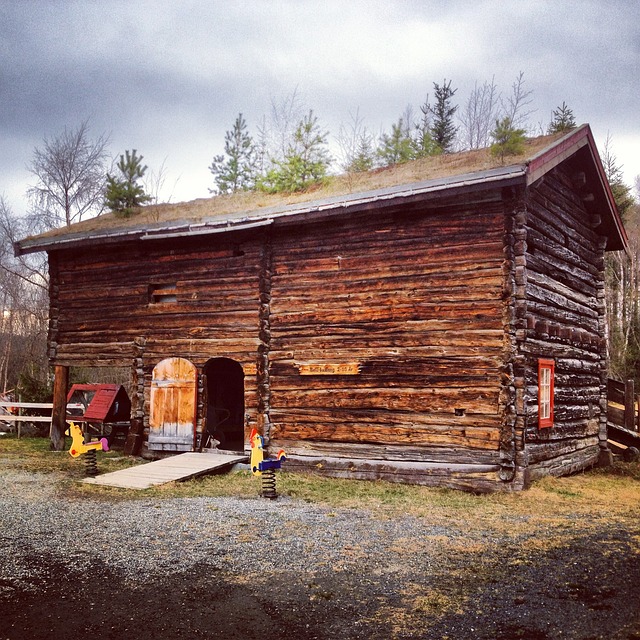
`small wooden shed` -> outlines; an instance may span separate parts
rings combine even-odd
[[[605,250],[625,250],[627,240],[588,125],[566,135],[529,140],[525,155],[500,165],[486,150],[429,158],[405,166],[337,178],[324,189],[285,197],[249,194],[146,207],[127,218],[108,215],[18,242],[16,252],[48,251],[50,270],[50,360],[63,387],[68,366],[130,366],[132,374],[132,432],[145,432],[143,450],[148,453],[198,449],[209,436],[232,451],[247,448],[249,431],[256,426],[270,446],[287,450],[288,469],[305,468],[336,476],[376,478],[481,491],[522,489],[539,475],[571,473],[606,459],[606,383],[607,361],[604,264]]]

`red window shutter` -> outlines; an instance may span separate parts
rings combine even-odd
[[[553,426],[554,422],[554,411],[555,361],[548,359],[538,359],[538,424],[539,428],[549,428]]]

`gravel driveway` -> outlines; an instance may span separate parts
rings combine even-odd
[[[599,638],[640,639],[640,523],[632,520],[623,526],[599,527],[578,517],[562,526],[571,530],[555,544],[539,544],[555,531],[526,528],[521,517],[505,524],[505,534],[466,528],[464,522],[434,523],[428,518],[381,516],[363,509],[333,509],[290,499],[181,498],[107,501],[93,498],[70,498],[59,492],[56,474],[39,474],[14,469],[0,459],[0,640],[136,638],[141,640],[168,638],[360,638],[385,639],[407,638],[506,639]]]

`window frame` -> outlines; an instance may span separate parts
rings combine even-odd
[[[545,428],[550,428],[554,426],[554,406],[555,384],[555,361],[551,359],[541,358],[538,361],[538,426],[540,429]],[[548,381],[544,379],[548,370]]]
[[[166,282],[164,283],[154,283],[149,285],[148,302],[151,305],[168,305],[177,303],[177,282]]]

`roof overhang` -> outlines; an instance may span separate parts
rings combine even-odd
[[[568,161],[574,163],[575,169],[586,173],[585,184],[589,189],[582,194],[584,203],[589,213],[597,215],[601,220],[599,228],[607,238],[607,250],[623,250],[629,253],[628,238],[621,219],[589,125],[584,124],[531,158],[528,163],[526,175],[527,186],[531,185],[561,163]]]

